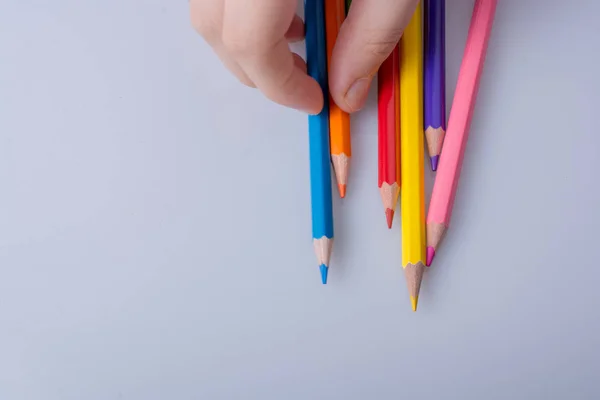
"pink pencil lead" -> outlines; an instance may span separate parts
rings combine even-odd
[[[435,250],[433,247],[429,246],[428,246],[426,250],[426,266],[430,266],[435,256]]]

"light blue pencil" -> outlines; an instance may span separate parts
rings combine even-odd
[[[305,17],[307,65],[308,74],[318,82],[323,92],[324,106],[319,115],[309,115],[309,122],[310,172],[313,243],[319,264],[323,284],[327,284],[327,278],[330,258],[333,241],[333,216],[330,159],[327,62],[324,0],[305,0]]]

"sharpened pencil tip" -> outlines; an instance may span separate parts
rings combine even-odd
[[[328,271],[328,267],[324,264],[321,264],[320,266],[320,270],[321,274],[322,282],[324,285],[327,284]]]
[[[411,304],[413,312],[416,312],[417,310],[418,300],[418,296],[410,296]]]
[[[430,266],[435,256],[435,251],[434,247],[428,246],[426,250],[426,266]]]
[[[341,198],[345,198],[346,194],[346,185],[344,184],[338,184],[339,193]]]
[[[388,228],[391,229],[393,221],[394,215],[394,210],[388,208],[388,209],[385,210],[385,212]]]
[[[430,159],[431,167],[432,171],[437,171],[439,159],[439,155],[435,155],[437,156],[430,157]]]

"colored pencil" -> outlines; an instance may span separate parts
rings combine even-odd
[[[401,178],[400,167],[400,149],[399,82],[399,49],[397,45],[393,51],[383,63],[378,71],[378,184],[384,207],[388,228],[392,227],[394,214],[400,193]]]
[[[329,114],[328,101],[325,100],[323,110],[317,115],[308,116],[309,130],[310,173],[313,244],[318,260],[323,284],[327,283],[329,264],[333,241],[333,220],[329,134]],[[327,61],[324,6],[324,0],[304,0],[305,12],[307,67],[308,74],[315,79],[320,85],[326,100],[328,92],[327,75]]]
[[[423,122],[423,98],[422,77],[423,73],[422,48],[422,6],[419,2],[417,8],[403,34],[400,44],[400,110],[401,138],[401,178],[402,182],[401,199],[402,264],[407,282],[412,308],[416,312],[426,257],[425,200],[424,179],[424,145]]]
[[[483,69],[496,8],[497,0],[476,0],[474,7],[464,53],[448,123],[448,128],[431,199],[427,220],[427,265],[430,265],[441,242],[449,226],[464,156],[465,149],[468,137],[481,76]]]
[[[351,154],[350,119],[349,114],[340,109],[329,94],[329,120],[330,134],[331,160],[337,181],[340,197],[344,198],[346,193],[349,166]],[[327,59],[328,67],[330,67],[332,53],[341,26],[345,17],[345,0],[325,0],[326,37],[327,39]]]
[[[446,127],[445,86],[445,0],[424,0],[424,7],[424,84],[424,122],[425,134],[429,152],[431,169],[436,172],[438,166],[439,158],[442,148]]]

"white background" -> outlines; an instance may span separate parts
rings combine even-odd
[[[597,253],[600,194],[597,168],[599,159],[600,59],[600,1],[500,0],[451,229],[423,283],[418,312],[412,314],[401,266],[399,223],[388,232],[377,186],[376,102],[374,89],[365,110],[352,117],[353,157],[347,199],[335,199],[335,245],[328,285],[322,287],[311,242],[307,116],[269,103],[260,94],[237,83],[191,28],[187,1],[142,0],[0,0],[0,399],[5,400],[188,399],[225,400],[560,399],[597,399],[600,395],[600,298]],[[447,4],[447,96],[452,99],[473,1],[457,0]],[[427,187],[430,192],[434,175],[427,173]]]

